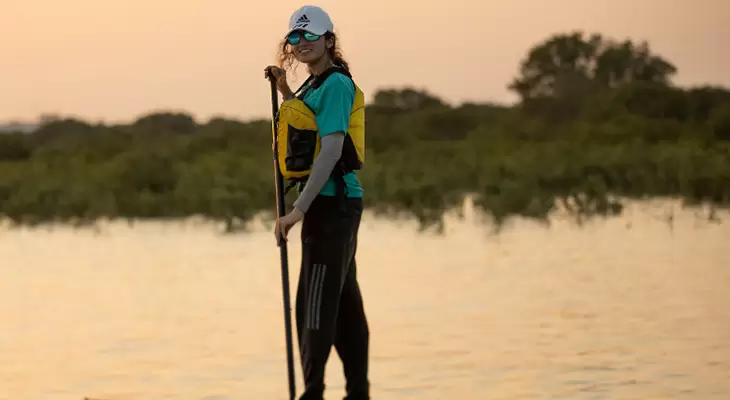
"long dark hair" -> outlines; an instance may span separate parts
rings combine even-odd
[[[298,62],[295,57],[291,47],[286,38],[281,42],[278,54],[278,62],[280,67],[285,69],[292,70],[292,67],[297,68],[293,65]],[[334,33],[328,32],[324,36],[325,40],[333,39],[334,43],[333,47],[328,49],[329,55],[335,65],[339,66],[350,72],[349,63],[344,59],[343,54],[338,42],[337,37]]]

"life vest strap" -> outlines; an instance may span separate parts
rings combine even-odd
[[[294,93],[294,97],[298,98],[298,99],[302,101],[308,89],[315,89],[319,87],[327,78],[327,77],[333,73],[338,72],[346,76],[352,80],[352,76],[347,70],[340,66],[332,66],[327,69],[317,76],[310,75],[300,86]],[[305,87],[307,88],[302,91]]]
[[[296,180],[291,180],[285,188],[284,191],[285,196],[292,188],[293,188],[305,180],[303,179],[294,179]]]
[[[333,169],[332,176],[334,179],[336,191],[336,195],[341,211],[346,211],[347,205],[347,193],[346,183],[344,179],[345,174],[351,171],[346,168],[345,164],[341,159]]]
[[[344,162],[341,159],[335,166],[330,176],[333,178],[335,185],[335,196],[339,201],[340,210],[345,211],[347,207],[347,190],[346,183],[344,179],[344,175],[353,171],[347,168]],[[306,184],[309,176],[308,175],[303,177],[289,180],[289,182],[284,190],[284,195],[287,195],[291,189],[298,185]]]

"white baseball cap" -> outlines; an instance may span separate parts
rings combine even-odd
[[[287,36],[292,32],[296,30],[304,30],[317,35],[323,35],[328,32],[333,33],[333,24],[329,15],[320,7],[309,5],[305,5],[294,12],[291,17],[289,23],[289,31],[287,32]]]

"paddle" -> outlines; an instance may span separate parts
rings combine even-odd
[[[280,250],[282,281],[285,324],[287,353],[289,389],[290,400],[295,400],[295,385],[292,335],[291,315],[288,266],[287,241],[281,240],[279,246]],[[278,113],[278,97],[276,85],[276,79],[269,70],[267,76],[270,81],[272,108],[272,130],[273,154],[276,195],[277,201],[277,219],[282,216],[286,215],[284,196],[283,177],[279,168],[278,151],[278,139],[276,133],[276,117]]]

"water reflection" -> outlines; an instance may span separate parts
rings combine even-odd
[[[445,238],[414,234],[410,227],[368,219],[361,234],[360,279],[371,324],[373,397],[377,399],[727,399],[730,395],[730,291],[729,224],[698,223],[691,212],[675,211],[672,230],[667,226],[662,209],[634,209],[626,217],[590,223],[580,229],[559,220],[548,229],[520,221],[496,237],[468,222],[452,223]],[[123,224],[106,225],[99,232],[62,229],[5,231],[0,234],[0,318],[4,323],[0,336],[0,399],[74,400],[211,399],[286,398],[286,370],[278,256],[269,230],[238,236],[222,236],[207,226],[148,223],[131,228]],[[327,372],[329,399],[341,398],[344,389],[340,363],[334,351]],[[290,256],[298,261],[300,247],[293,241]],[[292,282],[296,282],[297,264],[292,262]]]

